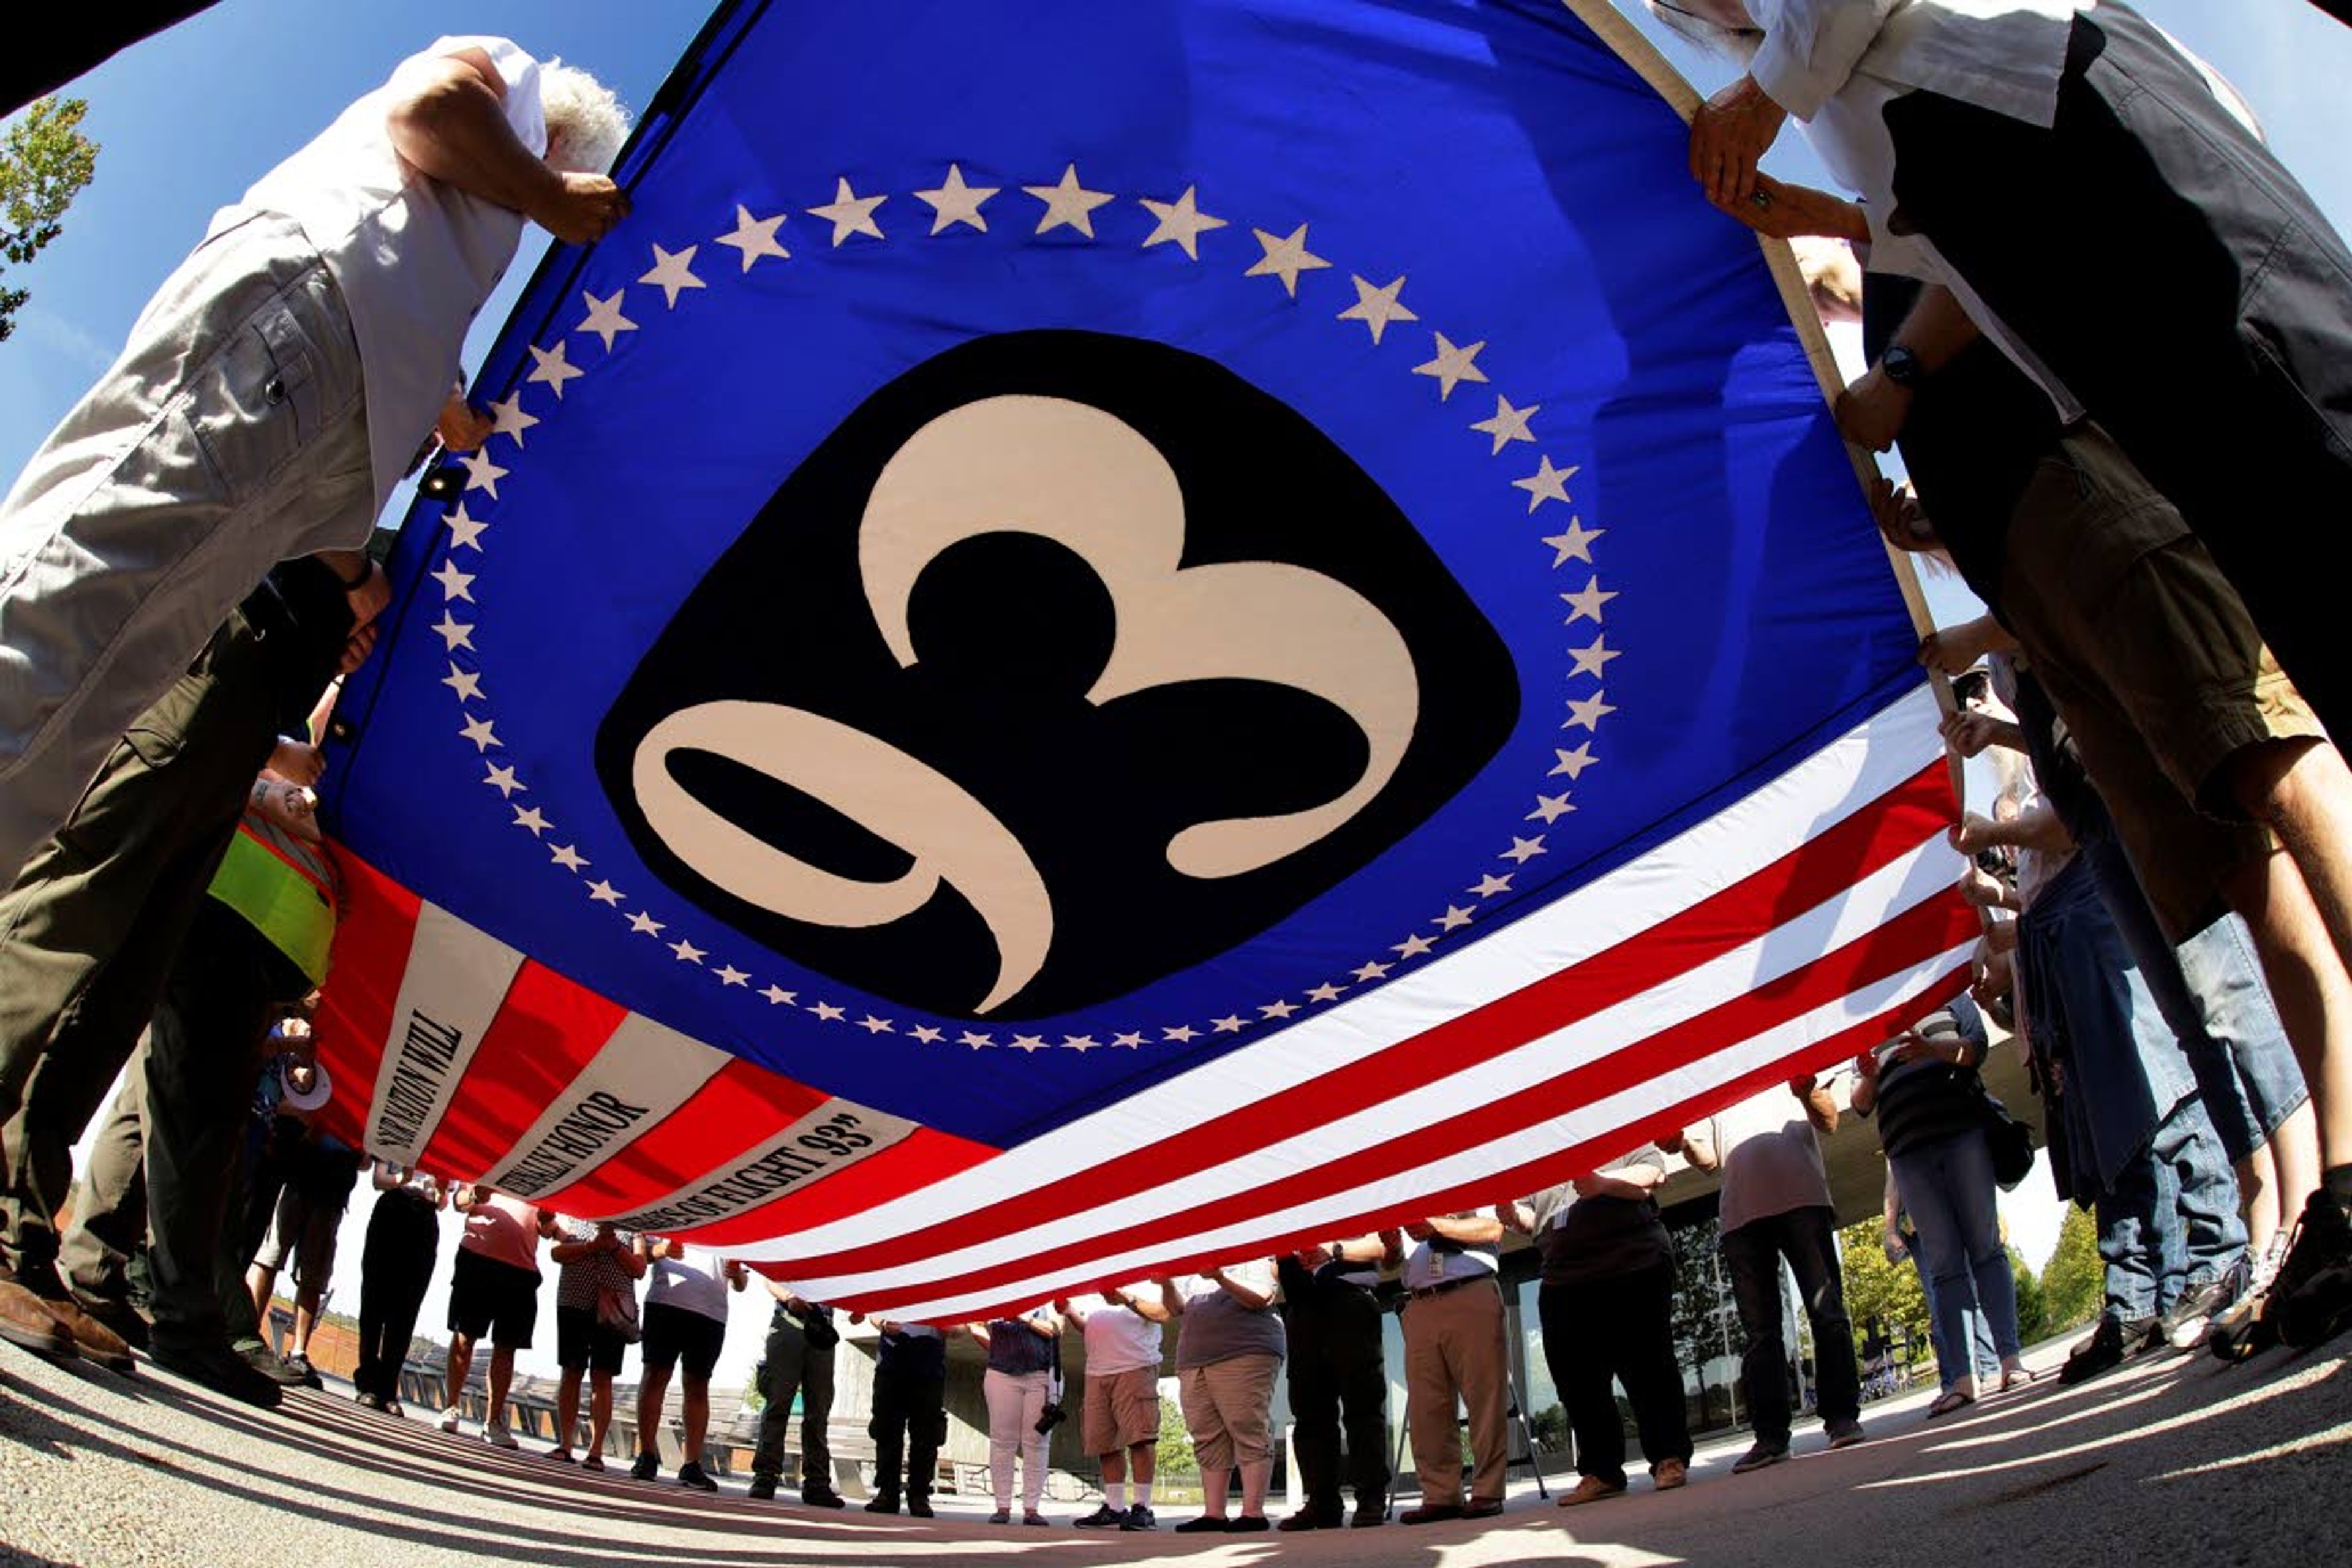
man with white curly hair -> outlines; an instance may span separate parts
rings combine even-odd
[[[337,572],[362,626],[386,603],[387,588],[364,550],[375,516],[429,436],[465,450],[487,437],[492,422],[451,395],[466,331],[515,254],[526,219],[569,243],[593,243],[628,212],[628,198],[604,174],[629,125],[612,93],[577,68],[535,59],[504,38],[442,37],[215,216],[205,239],[147,305],[119,359],[36,454],[0,508],[0,883],[65,815],[117,735],[177,677],[228,612],[278,561],[316,555]]]

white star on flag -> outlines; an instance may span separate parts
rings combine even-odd
[[[1412,321],[1418,320],[1417,314],[1401,304],[1400,292],[1407,279],[1402,275],[1384,287],[1376,288],[1361,276],[1351,275],[1351,281],[1358,294],[1357,303],[1339,313],[1338,319],[1360,321],[1367,324],[1373,344],[1380,344],[1386,326],[1395,321]]]
[[[731,964],[723,966],[716,972],[716,976],[724,986],[747,986],[750,976],[748,973],[735,968]]]
[[[679,962],[700,964],[708,955],[707,951],[698,948],[686,939],[681,939],[677,942],[667,945]]]
[[[1393,966],[1385,963],[1369,962],[1352,972],[1354,979],[1360,983],[1368,984],[1385,979]]]
[[[1497,395],[1496,414],[1489,419],[1475,423],[1468,427],[1474,431],[1489,435],[1494,438],[1490,456],[1499,456],[1510,442],[1534,442],[1528,423],[1533,415],[1540,411],[1540,404],[1516,408],[1507,397]]]
[[[1047,1048],[1047,1043],[1042,1036],[1033,1034],[1016,1035],[1011,1042],[1011,1047],[1033,1054],[1038,1050]]]
[[[1528,813],[1523,820],[1540,820],[1548,826],[1555,823],[1559,816],[1574,811],[1568,794],[1564,792],[1557,796],[1538,795],[1536,808]]]
[[[631,915],[628,920],[633,932],[656,936],[666,928],[664,923],[652,919],[647,912],[641,910]]]
[[[788,218],[788,214],[781,213],[765,219],[755,219],[747,206],[737,204],[737,227],[729,234],[718,237],[713,242],[737,248],[740,254],[741,272],[749,272],[757,260],[770,258],[788,260],[791,253],[778,239],[777,231]]]
[[[622,893],[607,880],[600,879],[589,885],[588,891],[592,900],[617,907],[623,897]]]
[[[473,648],[470,637],[471,625],[457,622],[446,608],[441,621],[429,628],[445,638],[445,651],[453,651],[459,647]]]
[[[472,742],[478,746],[478,754],[494,746],[502,746],[503,742],[496,738],[491,721],[484,718],[470,718],[460,732],[462,738]]]
[[[479,673],[462,669],[450,660],[447,666],[449,673],[440,681],[453,689],[460,701],[484,700]]]
[[[833,225],[832,246],[838,248],[852,233],[867,235],[877,239],[886,237],[874,218],[875,211],[888,199],[887,195],[866,197],[857,197],[846,177],[837,177],[836,197],[833,203],[807,209],[811,215],[824,218]]]
[[[591,864],[588,858],[579,854],[574,845],[566,844],[551,847],[551,857],[553,863],[575,873]]]
[[[1262,229],[1252,229],[1264,253],[1261,258],[1245,271],[1244,277],[1274,276],[1281,280],[1288,296],[1296,300],[1299,275],[1303,271],[1329,268],[1330,262],[1308,252],[1305,244],[1308,225],[1302,223],[1286,237],[1279,238]]]
[[[999,193],[1002,187],[976,187],[966,184],[958,163],[951,163],[945,182],[935,189],[915,191],[915,197],[929,205],[935,214],[930,234],[935,236],[961,223],[984,234],[988,226],[981,209],[988,200]]]
[[[577,332],[592,332],[599,336],[609,354],[619,332],[638,331],[637,324],[622,314],[621,305],[625,290],[616,289],[612,295],[602,299],[583,290],[583,298],[588,308],[588,315],[572,330]]]
[[[1311,989],[1305,994],[1310,1002],[1327,1004],[1339,999],[1344,988],[1328,983],[1324,983]]]
[[[1530,496],[1528,510],[1532,514],[1543,502],[1554,500],[1568,504],[1570,499],[1565,489],[1566,481],[1580,470],[1577,465],[1562,469],[1555,468],[1547,454],[1539,458],[1539,468],[1536,473],[1512,482],[1513,487],[1528,491]]]
[[[1450,399],[1451,393],[1460,382],[1486,383],[1489,377],[1475,364],[1475,356],[1486,346],[1484,340],[1458,348],[1444,333],[1433,333],[1435,348],[1433,360],[1413,369],[1412,374],[1436,378],[1440,384],[1441,402]]]
[[[1399,953],[1401,958],[1409,959],[1425,954],[1433,949],[1434,943],[1433,940],[1416,933],[1397,944],[1391,944],[1391,950]]]
[[[1590,674],[1599,678],[1604,675],[1607,662],[1621,656],[1621,651],[1605,647],[1605,633],[1585,647],[1569,649],[1575,667],[1571,673]]]
[[[1580,773],[1596,761],[1591,752],[1591,742],[1587,740],[1572,750],[1555,749],[1559,763],[1553,771],[1554,775],[1564,774],[1573,781],[1580,778]]]
[[[891,1021],[867,1013],[858,1026],[864,1028],[871,1035],[877,1035],[887,1032],[895,1032]]]
[[[1618,710],[1614,706],[1605,703],[1603,692],[1596,691],[1590,699],[1570,700],[1568,705],[1571,716],[1561,727],[1580,726],[1596,731],[1599,719]]]
[[[504,798],[510,799],[514,793],[528,792],[529,786],[520,782],[512,765],[488,764],[484,781],[485,784],[499,789]]]
[[[567,355],[568,344],[559,340],[552,351],[543,350],[534,344],[526,346],[535,362],[535,368],[526,378],[527,382],[545,383],[561,401],[565,383],[584,374],[583,371],[569,363]]]
[[[494,501],[498,497],[497,481],[510,471],[495,464],[484,449],[462,456],[459,460],[467,470],[468,478],[466,489],[483,489]]]
[[[1434,921],[1443,931],[1454,931],[1472,922],[1474,911],[1469,909],[1453,906],[1449,906],[1442,916],[1436,918]]]
[[[1271,1019],[1286,1019],[1299,1009],[1286,999],[1272,1004],[1263,1005],[1258,1008],[1263,1016]]]
[[[1479,883],[1465,890],[1482,899],[1489,898],[1510,891],[1511,874],[1490,874],[1485,876]]]
[[[1114,1035],[1112,1044],[1115,1047],[1139,1048],[1145,1042],[1145,1037],[1139,1032],[1121,1032]]]
[[[1034,233],[1041,236],[1059,226],[1072,226],[1090,239],[1095,237],[1090,216],[1094,210],[1114,199],[1113,194],[1087,190],[1080,184],[1074,163],[1067,166],[1058,184],[1051,186],[1030,185],[1023,187],[1025,193],[1044,203],[1045,207]]]
[[[453,562],[446,558],[439,571],[427,574],[443,587],[445,595],[445,604],[451,600],[473,601],[469,586],[476,575],[459,572]]]
[[[1155,229],[1141,242],[1143,249],[1169,242],[1178,244],[1191,260],[1198,261],[1198,237],[1203,232],[1229,226],[1227,220],[1199,212],[1196,203],[1196,187],[1190,185],[1173,204],[1139,197],[1139,203],[1157,219]]]
[[[1591,542],[1602,536],[1608,531],[1586,529],[1578,518],[1572,517],[1567,531],[1560,535],[1544,537],[1541,542],[1556,550],[1555,569],[1565,564],[1571,557],[1591,564],[1590,550]]]
[[[811,1009],[822,1021],[834,1022],[842,1021],[845,1016],[845,1009],[837,1005],[821,1002],[813,1005]]]
[[[487,521],[476,520],[467,516],[462,499],[444,519],[451,535],[450,549],[469,548],[480,552],[479,540],[489,525]]]
[[[1528,859],[1546,853],[1543,834],[1531,838],[1522,838],[1514,837],[1511,849],[1504,852],[1499,858],[1510,859],[1516,864],[1524,865]]]
[[[1560,599],[1570,607],[1571,613],[1566,624],[1570,625],[1588,616],[1597,624],[1602,621],[1602,606],[1610,600],[1619,595],[1618,592],[1601,590],[1596,574],[1584,588],[1575,594],[1559,594]]]
[[[1198,1032],[1189,1026],[1179,1026],[1163,1029],[1163,1040],[1167,1042],[1188,1043],[1197,1037]]]
[[[1245,1021],[1238,1016],[1231,1015],[1212,1020],[1213,1031],[1218,1033],[1237,1033],[1245,1026]]]
[[[1078,1036],[1066,1036],[1062,1043],[1063,1048],[1083,1053],[1088,1049],[1097,1048],[1099,1043],[1090,1036],[1080,1035]]]
[[[677,253],[670,252],[656,243],[651,247],[656,264],[636,280],[640,283],[656,285],[664,290],[667,308],[674,310],[678,295],[686,289],[705,288],[706,284],[690,271],[690,264],[699,247],[688,246]]]
[[[512,439],[520,450],[524,445],[522,432],[542,421],[522,410],[520,395],[518,391],[503,400],[496,400],[486,405],[493,416],[492,436],[505,435]]]
[[[986,1034],[971,1031],[963,1031],[959,1037],[959,1042],[977,1050],[992,1046],[993,1042],[992,1037]]]
[[[944,1037],[943,1032],[935,1026],[918,1026],[911,1028],[909,1032],[912,1037],[920,1043],[929,1044],[940,1043]]]
[[[785,990],[772,984],[759,993],[773,1005],[791,1005],[796,1000],[796,993]]]
[[[538,807],[514,808],[514,826],[528,830],[536,837],[550,828],[551,825]]]

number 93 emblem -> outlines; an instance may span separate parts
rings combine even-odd
[[[981,339],[919,365],[866,400],[794,472],[686,602],[635,673],[596,736],[598,775],[646,863],[686,897],[793,961],[897,1002],[954,1016],[1049,1016],[1117,996],[1234,947],[1334,885],[1425,819],[1498,749],[1517,716],[1517,679],[1503,643],[1399,510],[1355,462],[1295,411],[1211,361],[1146,341],[1042,331]]]

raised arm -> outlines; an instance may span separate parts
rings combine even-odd
[[[403,160],[436,180],[522,214],[566,242],[586,244],[603,237],[628,210],[628,198],[602,174],[559,174],[517,138],[502,110],[507,86],[487,52],[469,47],[431,62],[412,75],[387,112],[387,127],[394,148]]]

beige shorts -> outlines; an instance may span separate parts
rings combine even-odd
[[[2273,739],[2326,736],[2324,729],[2265,647],[2242,601],[2173,507],[2094,424],[2070,433],[2041,465],[2011,520],[2002,580],[2002,616],[2027,651],[2031,667],[2069,729],[2168,935],[2181,941],[2221,912],[2221,881],[2232,869],[2273,849],[2269,829],[2243,819],[2227,790],[2223,766],[2244,747]]]
[[[1087,1373],[1083,1394],[1082,1432],[1086,1453],[1100,1457],[1157,1440],[1160,1415],[1157,1368],[1146,1367],[1104,1374]]]
[[[1179,1368],[1181,1412],[1203,1474],[1229,1469],[1234,1464],[1269,1460],[1273,1454],[1270,1415],[1274,1384],[1282,1358],[1272,1354],[1255,1353],[1233,1357],[1203,1366]]]

